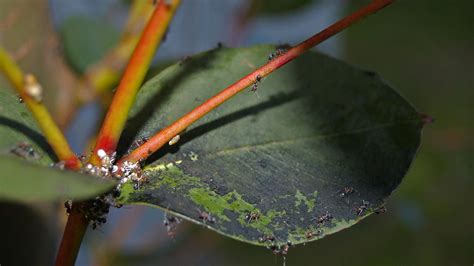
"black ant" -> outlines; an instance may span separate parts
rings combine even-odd
[[[256,92],[258,88],[258,86],[262,79],[262,77],[259,73],[256,77],[255,81],[252,86],[251,89],[252,92]]]
[[[333,217],[329,212],[326,212],[326,214],[324,214],[315,219],[318,225],[320,225],[330,221],[334,218]]]
[[[357,217],[358,216],[363,216],[365,212],[369,209],[369,202],[364,200],[363,199],[362,205],[361,205],[355,209]]]

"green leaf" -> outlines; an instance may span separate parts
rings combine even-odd
[[[53,162],[56,158],[49,145],[40,133],[36,123],[27,109],[24,104],[20,103],[17,97],[8,91],[0,89],[0,154],[15,154],[26,159],[45,165],[48,165]]]
[[[120,36],[117,30],[112,25],[83,16],[76,16],[70,18],[63,23],[60,30],[61,36],[63,42],[65,55],[71,65],[80,73],[84,73],[87,69],[87,67],[101,59],[105,54],[118,40]]]
[[[169,211],[194,222],[203,224],[221,234],[257,245],[269,245],[271,241],[259,242],[260,237],[274,236],[276,245],[283,245],[289,241],[296,244],[314,240],[351,226],[383,205],[385,200],[400,183],[412,161],[419,145],[422,122],[419,113],[375,73],[358,69],[345,63],[318,53],[310,52],[262,80],[256,93],[246,90],[207,115],[182,133],[179,143],[167,147],[150,159],[146,170],[152,181],[139,190],[134,190],[129,186],[124,187],[121,200],[125,203],[149,204]],[[135,140],[152,135],[216,93],[266,62],[269,54],[275,50],[274,46],[258,46],[244,49],[216,49],[170,67],[144,85],[139,94],[120,145],[122,152]],[[203,219],[204,211],[216,218],[215,223]],[[257,219],[247,219],[246,215],[259,216]]]
[[[5,90],[0,90],[0,200],[7,200],[27,202],[55,200],[61,198],[85,199],[102,193],[114,186],[114,182],[106,182],[98,178],[67,171],[62,171],[48,167],[52,162],[57,160],[48,144],[40,133],[35,122],[26,108],[13,94]]]
[[[0,200],[6,200],[26,202],[49,201],[61,199],[87,199],[106,192],[112,188],[116,184],[96,177],[85,175],[70,171],[66,171],[34,164],[14,157],[1,155],[0,158],[0,169],[2,169],[0,176]]]

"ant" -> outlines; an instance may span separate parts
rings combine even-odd
[[[41,159],[41,156],[35,151],[31,145],[25,142],[20,142],[17,146],[11,149],[10,152],[16,155],[25,159],[28,159],[37,160]]]
[[[251,89],[252,92],[256,92],[258,88],[258,86],[262,79],[262,77],[259,73],[256,77],[255,81],[252,86]]]
[[[324,224],[326,222],[332,221],[333,217],[329,212],[325,212],[327,213],[320,216],[317,218],[316,219],[318,225]]]
[[[254,212],[250,212],[247,214],[246,214],[245,218],[247,221],[248,222],[257,221],[260,217],[260,212],[258,211]]]
[[[305,235],[308,240],[312,239],[314,237],[320,236],[322,234],[322,230],[318,229],[314,232],[310,230],[308,231],[307,231]]]
[[[200,211],[198,208],[197,210],[199,214],[199,218],[202,219],[203,223],[209,222],[210,223],[214,224],[216,221],[215,216],[214,218],[211,214],[204,211]]]
[[[357,216],[361,216],[367,211],[369,206],[369,202],[364,200],[363,199],[362,205],[361,205],[355,209],[356,213]]]

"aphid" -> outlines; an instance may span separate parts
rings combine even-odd
[[[316,223],[320,225],[330,221],[334,218],[333,217],[329,212],[326,212],[326,214],[324,214],[316,218]]]
[[[204,223],[208,222],[213,224],[217,221],[216,220],[211,214],[204,211],[200,211],[198,208],[197,210],[199,214],[199,218],[202,219],[203,223]]]
[[[168,144],[171,146],[172,145],[176,144],[180,139],[180,135],[177,135],[171,139]]]
[[[20,142],[17,146],[11,149],[10,152],[22,158],[29,160],[37,160],[41,159],[41,155],[38,154],[31,145],[25,142]]]
[[[355,190],[351,187],[345,187],[343,191],[340,194],[341,197],[345,197],[349,195],[354,193]]]
[[[24,101],[24,100],[19,94],[17,98],[19,103],[23,103]]]
[[[387,209],[384,205],[382,206],[381,206],[374,210],[375,213],[377,214],[381,214],[386,213]]]
[[[247,221],[248,222],[257,221],[260,217],[260,212],[258,211],[254,212],[250,212],[247,214],[246,214],[245,218]]]
[[[37,81],[35,77],[31,74],[26,74],[24,79],[25,85],[25,91],[27,95],[37,102],[42,102],[43,96],[43,90],[41,86]]]

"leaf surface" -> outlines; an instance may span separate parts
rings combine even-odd
[[[6,154],[15,155],[19,157],[45,165],[48,165],[53,162],[56,158],[51,148],[41,133],[36,123],[33,119],[29,111],[24,104],[20,103],[18,97],[5,89],[0,89],[0,154]]]
[[[150,183],[137,190],[125,185],[121,199],[125,203],[149,204],[159,207],[236,239],[259,245],[283,245],[289,241],[296,244],[318,239],[353,225],[382,206],[385,200],[401,182],[413,159],[419,144],[422,121],[418,112],[375,73],[358,69],[345,63],[318,53],[310,52],[263,79],[256,92],[247,89],[209,114],[182,133],[177,144],[165,147],[148,161],[146,171],[151,178]],[[210,97],[267,61],[268,55],[274,51],[275,46],[257,46],[243,49],[216,49],[181,62],[168,68],[144,85],[139,94],[120,144],[123,153],[135,140],[152,135]],[[215,222],[205,218],[207,214],[215,218]],[[261,241],[271,237],[275,237],[275,241]]]
[[[86,176],[75,172],[63,171],[49,167],[51,163],[57,160],[48,144],[39,131],[35,122],[24,104],[20,103],[16,96],[5,90],[0,90],[0,200],[19,201],[23,202],[48,201],[64,198],[85,199],[101,194],[114,186],[115,182],[107,182],[96,177]]]
[[[0,156],[0,169],[2,169],[0,176],[0,200],[8,200],[26,202],[43,202],[61,199],[87,199],[106,192],[114,186],[116,182],[109,182],[96,177],[85,175],[70,171],[66,171],[48,167],[46,167],[9,156]]]
[[[76,16],[70,18],[63,23],[60,30],[66,56],[70,64],[80,73],[84,73],[90,65],[96,62],[103,57],[108,50],[119,40],[119,34],[115,28],[111,25],[106,23],[100,22],[84,16]]]

